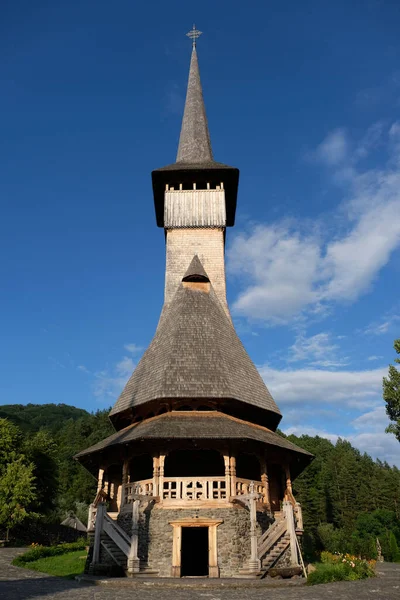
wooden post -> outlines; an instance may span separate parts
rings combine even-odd
[[[123,461],[122,470],[122,485],[125,486],[129,481],[129,461],[130,460],[126,459]]]
[[[92,565],[99,564],[101,535],[103,528],[104,515],[106,511],[105,503],[100,502],[97,507],[97,511],[95,525],[95,535],[93,552]]]
[[[258,547],[256,527],[257,522],[256,509],[256,502],[258,494],[254,493],[254,484],[255,483],[251,482],[249,488],[249,492],[248,496],[250,513],[250,527],[251,549],[251,554],[249,562],[249,569],[256,572],[260,570],[261,566],[260,560],[258,557]]]
[[[159,494],[159,458],[155,456],[153,458],[153,491],[152,495],[154,496],[158,496]]]
[[[294,518],[293,511],[293,507],[291,503],[287,501],[283,501],[283,509],[286,519],[287,526],[287,530],[290,536],[290,546],[291,562],[291,566],[298,566],[297,546],[296,537]]]
[[[89,506],[88,515],[88,524],[87,529],[88,533],[93,532],[95,529],[94,516],[95,518],[95,508],[93,503],[92,502]]]
[[[182,526],[173,526],[173,545],[172,568],[172,574],[171,572],[172,577],[181,577],[181,538]]]
[[[100,468],[99,469],[98,476],[97,493],[101,491],[103,487],[104,469]]]
[[[139,573],[140,569],[140,561],[138,557],[138,548],[139,526],[139,510],[140,500],[134,499],[132,507],[132,526],[131,545],[127,563],[128,565],[128,574]]]
[[[126,459],[123,461],[122,470],[122,474],[121,491],[119,501],[119,510],[121,507],[121,505],[125,505],[127,501],[126,486],[129,481],[129,461],[130,460]]]
[[[263,502],[267,505],[268,509],[271,509],[270,495],[269,486],[269,482],[267,466],[264,456],[261,460],[261,480],[263,484],[264,490],[263,498]]]
[[[231,483],[230,478],[231,480],[230,459],[229,454],[224,454],[225,474],[225,478],[226,496],[228,500],[231,494]]]
[[[158,482],[159,492],[160,501],[162,504],[163,500],[164,482],[164,471],[165,455],[160,455],[159,458],[159,484]]]
[[[231,455],[230,460],[230,469],[231,489],[231,497],[236,496],[236,457]]]
[[[291,498],[293,497],[292,488],[291,477],[290,472],[290,468],[288,464],[287,463],[285,467],[286,483],[286,493],[290,499]]]
[[[209,537],[209,577],[214,578],[218,578],[219,576],[218,558],[217,547],[217,527],[215,526],[208,527]]]

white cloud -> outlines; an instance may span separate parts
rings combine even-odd
[[[376,321],[369,324],[363,331],[366,335],[381,335],[385,334],[391,330],[394,324],[400,320],[400,315],[393,315],[389,316],[387,315],[380,321]]]
[[[374,408],[370,411],[363,414],[352,421],[352,426],[357,430],[366,430],[370,432],[377,431],[384,431],[389,424],[389,420],[387,415],[386,410],[384,405],[379,405]]]
[[[372,432],[360,433],[355,435],[351,435],[346,438],[356,447],[362,452],[365,452],[374,458],[378,458],[389,463],[391,465],[395,464],[400,468],[400,450],[399,443],[393,434],[388,434],[383,431],[381,432]]]
[[[124,349],[133,354],[136,354],[142,351],[143,349],[143,347],[138,345],[134,343],[128,343],[124,345]]]
[[[126,382],[127,377],[123,376],[116,376],[108,371],[100,371],[95,373],[94,374],[95,380],[93,386],[93,392],[95,397],[99,399],[110,399],[108,398],[116,399],[119,394],[122,390]]]
[[[383,431],[359,433],[348,435],[340,435],[328,432],[326,430],[313,427],[294,426],[284,430],[284,433],[288,435],[292,434],[298,436],[304,435],[317,436],[327,439],[335,444],[339,437],[343,439],[347,439],[353,446],[357,448],[363,453],[365,452],[375,459],[378,458],[389,463],[389,465],[395,465],[400,467],[400,460],[399,443],[393,435],[387,434]]]
[[[347,157],[349,146],[345,130],[341,128],[330,133],[317,148],[313,154],[314,159],[327,165],[332,166],[336,165],[344,161]]]
[[[115,370],[122,376],[129,376],[133,371],[135,367],[135,364],[131,357],[124,356],[116,365]]]
[[[346,359],[339,359],[337,353],[339,349],[338,345],[332,342],[330,333],[326,332],[322,332],[310,337],[306,337],[302,334],[297,336],[294,344],[289,349],[289,355],[288,362],[309,361],[311,366],[320,366],[328,368],[343,366],[346,364]]]
[[[116,399],[121,392],[127,381],[136,367],[136,364],[131,356],[123,356],[116,364],[109,368],[93,373],[94,378],[93,389],[94,396],[100,399]],[[139,352],[142,348],[133,343],[123,345],[125,349],[133,354]],[[86,372],[90,373],[87,369]]]
[[[368,361],[374,361],[379,360],[385,358],[381,355],[372,355],[367,358]]]
[[[257,318],[264,318],[267,314],[272,322],[285,322],[287,318],[296,315],[307,305],[318,303],[317,294],[313,287],[314,282],[318,277],[318,271],[320,263],[320,250],[317,239],[312,236],[306,236],[291,229],[287,223],[268,226],[258,226],[250,235],[242,234],[235,237],[228,251],[228,267],[230,272],[247,276],[251,282],[247,289],[239,296],[233,307],[235,312]]]
[[[331,371],[315,369],[280,370],[265,366],[260,368],[260,372],[266,384],[279,406],[292,405],[298,403],[325,405],[331,403],[337,407],[358,407],[366,408],[375,406],[382,393],[382,379],[387,373],[387,369],[382,368],[362,371]]]
[[[336,442],[340,436],[336,434],[330,433],[325,430],[317,428],[310,426],[293,426],[284,430],[285,435],[294,435],[299,437],[303,435],[307,435],[313,437],[318,436],[327,439],[333,443],[337,443]]]
[[[271,324],[284,324],[306,313],[322,315],[336,302],[354,302],[361,295],[368,291],[382,268],[388,262],[393,251],[400,246],[400,146],[393,141],[400,140],[400,123],[391,125],[386,141],[390,154],[387,164],[382,169],[356,170],[356,164],[361,158],[365,157],[381,136],[382,124],[377,124],[370,129],[351,154],[344,130],[338,130],[329,135],[317,150],[317,156],[331,166],[333,177],[340,181],[345,198],[339,209],[343,230],[332,239],[329,227],[318,227],[326,234],[307,233],[303,224],[298,220],[295,225],[286,221],[256,226],[251,232],[238,234],[233,240],[228,250],[228,268],[230,273],[242,276],[247,286],[239,295],[233,306],[233,313],[254,319],[261,319]]]

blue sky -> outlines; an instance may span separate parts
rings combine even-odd
[[[381,380],[394,356],[392,341],[400,335],[400,40],[400,3],[388,0],[250,2],[204,3],[179,2],[139,4],[127,1],[80,0],[62,4],[48,1],[4,1],[0,10],[0,105],[2,134],[0,140],[0,252],[1,299],[0,403],[61,402],[94,410],[111,406],[154,333],[163,299],[164,235],[155,225],[150,171],[175,160],[190,57],[190,41],[184,36],[194,21],[204,33],[198,44],[200,67],[215,160],[240,167],[241,175],[236,226],[227,233],[228,296],[237,331],[283,412],[283,431],[348,437],[361,450],[399,465],[399,443],[384,431],[387,422],[381,395]]]

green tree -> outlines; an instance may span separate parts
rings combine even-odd
[[[386,411],[391,421],[394,421],[388,427],[386,431],[395,434],[396,438],[400,441],[400,370],[393,365],[389,365],[388,377],[383,377],[383,397],[386,403]],[[397,354],[400,354],[400,338],[394,341],[394,348]],[[400,365],[400,358],[395,358],[394,362]]]
[[[41,430],[32,436],[29,436],[24,445],[24,453],[29,461],[34,464],[33,476],[34,474],[37,493],[33,508],[36,511],[44,514],[48,514],[55,509],[59,485],[59,466],[57,454],[57,445],[53,439],[47,431]]]
[[[14,460],[19,455],[22,442],[22,436],[19,428],[5,418],[0,418],[0,475],[10,461]]]
[[[22,521],[30,514],[29,509],[30,504],[35,500],[35,495],[34,477],[33,473],[34,467],[33,463],[25,464],[23,455],[18,458],[8,463],[1,475],[0,482],[0,523],[6,530],[6,539],[8,542],[9,536],[9,530]]]
[[[394,536],[393,530],[389,532],[388,546],[389,550],[387,559],[392,562],[400,562],[400,552],[395,535]]]
[[[29,461],[21,451],[23,443],[21,431],[12,423],[6,419],[0,418],[0,525],[6,529],[6,537],[8,541],[10,529],[31,514],[31,503],[36,499],[36,492],[34,482],[35,478],[33,472],[35,467],[33,463]]]

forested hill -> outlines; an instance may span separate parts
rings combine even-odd
[[[397,556],[396,543],[400,543],[400,470],[360,452],[347,441],[340,439],[334,444],[325,438],[305,436],[289,436],[290,440],[313,454],[315,458],[311,464],[294,482],[295,497],[302,505],[306,532],[303,538],[304,547],[308,555],[323,547],[331,551],[350,551],[369,556],[373,556],[377,536],[381,541],[386,558]],[[72,457],[79,451],[96,443],[111,434],[114,430],[108,418],[109,409],[90,413],[85,410],[62,404],[0,405],[0,464],[2,453],[2,437],[15,440],[8,446],[24,455],[24,460],[35,465],[33,474],[35,478],[36,498],[33,509],[46,518],[61,521],[67,510],[74,510],[83,521],[86,517],[88,504],[93,500],[96,489],[96,480]],[[0,476],[7,463],[6,444],[3,444],[3,462],[0,466]]]
[[[86,410],[63,404],[30,404],[25,405],[13,404],[0,406],[0,418],[6,418],[10,420],[24,432],[35,432],[44,429],[50,433],[54,434],[64,427],[67,420],[72,419],[73,421],[90,416]]]

